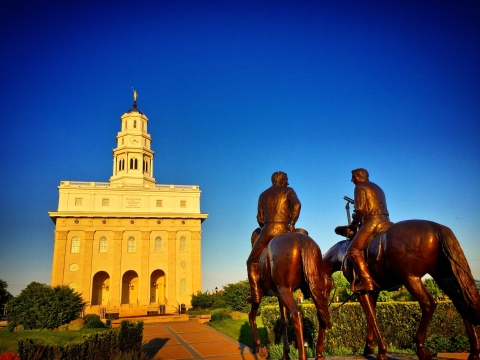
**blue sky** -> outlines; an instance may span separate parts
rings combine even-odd
[[[478,244],[480,156],[480,3],[476,1],[163,1],[151,2],[103,1],[33,2],[7,0],[0,3],[0,28],[1,134],[0,151],[3,174],[0,178],[0,278],[8,282],[10,292],[15,295],[32,281],[50,283],[54,225],[46,212],[58,209],[58,186],[61,180],[108,181],[112,171],[112,151],[120,124],[119,117],[132,106],[132,86],[138,91],[138,106],[148,117],[154,155],[154,173],[157,183],[201,185],[201,211],[210,215],[202,227],[203,291],[246,279],[245,261],[250,251],[250,233],[256,226],[256,205],[259,194],[270,185],[271,173],[285,170],[303,205],[297,226],[306,228],[324,251],[341,239],[333,233],[335,226],[346,223],[343,195],[354,196],[349,171],[362,166],[369,170],[371,179],[385,190],[392,221],[418,218],[436,221],[452,228],[463,247],[475,278],[480,278],[480,252]]]

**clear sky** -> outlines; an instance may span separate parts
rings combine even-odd
[[[54,225],[46,212],[58,209],[58,186],[61,180],[107,181],[112,174],[112,153],[122,114],[132,107],[132,87],[138,91],[138,108],[148,116],[154,159],[154,176],[159,184],[198,184],[202,190],[201,211],[210,215],[202,227],[203,291],[245,279],[251,232],[257,225],[255,220],[258,195],[269,186],[272,172],[285,170],[303,205],[297,226],[306,228],[324,251],[342,238],[333,233],[335,226],[346,223],[343,195],[354,196],[350,170],[360,167],[368,168],[371,180],[384,188],[392,221],[426,218],[448,226],[455,232],[465,252],[475,278],[480,279],[479,221],[480,217],[480,4],[478,0],[446,1],[137,1],[4,1],[0,2],[1,161],[0,194],[0,278],[8,282],[10,292],[15,295],[32,281],[50,283]]]

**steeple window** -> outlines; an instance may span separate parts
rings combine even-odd
[[[138,160],[135,158],[131,158],[130,161],[130,169],[138,169]]]
[[[135,119],[133,123],[133,128],[137,128],[137,122]]]

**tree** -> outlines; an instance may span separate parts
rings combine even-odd
[[[198,308],[208,308],[212,307],[213,304],[215,299],[213,294],[211,294],[207,291],[203,293],[199,290],[196,295],[194,294],[191,295],[192,298],[191,303],[192,306]]]
[[[51,287],[45,284],[32,282],[16,297],[7,304],[8,318],[11,322],[8,327],[11,328],[17,325],[23,325],[24,329],[52,329],[78,318],[85,305],[80,295],[69,288],[65,286],[61,286]]]
[[[9,300],[10,300],[14,297],[7,291],[8,286],[7,282],[0,279],[0,315],[3,315],[5,306]]]
[[[228,284],[223,287],[224,289],[222,299],[226,305],[234,311],[238,311],[246,313],[250,312],[250,305],[245,302],[247,292],[250,290],[249,280],[243,280],[233,284]]]

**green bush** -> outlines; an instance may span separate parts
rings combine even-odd
[[[51,329],[56,328],[75,319],[79,316],[85,305],[80,295],[68,287],[58,286],[53,288],[44,284],[32,282],[16,297],[7,303],[7,310],[8,318],[13,325],[11,326],[22,325],[26,330],[37,329]]]
[[[114,329],[92,334],[85,336],[83,341],[79,342],[72,342],[68,343],[64,346],[53,346],[36,343],[31,339],[20,340],[18,343],[19,354],[21,359],[32,360],[42,359],[49,360],[59,359],[68,360],[82,359],[97,360],[119,360],[142,359],[142,354],[141,350],[143,333],[143,322],[134,323],[126,321],[122,321],[119,329]]]
[[[417,302],[402,303],[394,302],[377,303],[377,321],[385,342],[392,348],[401,350],[406,349],[410,350],[415,345],[411,343],[420,322],[421,311]],[[325,348],[326,354],[331,354],[341,349],[348,349],[354,353],[363,350],[366,333],[366,318],[359,303],[347,303],[337,311],[331,313],[332,328],[327,331],[325,341]],[[431,351],[437,353],[439,348],[455,349],[456,351],[469,349],[468,342],[464,341],[465,331],[463,321],[451,302],[439,302],[427,334],[433,346]],[[262,309],[261,317],[267,334],[267,344],[279,344],[282,340],[282,330],[279,324],[279,308],[275,306],[269,306]],[[318,321],[315,307],[311,305],[299,305],[303,316],[305,341],[313,348],[318,336]],[[293,327],[289,325],[288,332],[289,340],[294,342],[295,338]],[[449,346],[445,346],[444,339],[448,340]],[[440,343],[437,347],[434,342]]]
[[[229,314],[229,310],[227,309],[216,309],[211,311],[211,321],[219,321],[228,319],[232,319],[232,318]]]
[[[85,323],[84,327],[89,329],[96,328],[104,328],[105,326],[105,324],[101,321],[100,317],[96,314],[86,314],[83,319],[85,322]]]
[[[77,318],[79,319],[72,320],[68,325],[68,329],[71,330],[79,330],[83,328],[84,328],[85,322],[85,320],[81,318]]]

